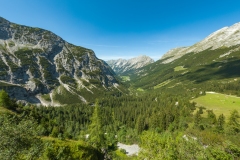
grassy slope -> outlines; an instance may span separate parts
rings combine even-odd
[[[240,114],[240,97],[236,97],[234,96],[217,93],[206,93],[206,95],[205,96],[201,96],[197,98],[192,100],[193,101],[197,103],[197,106],[202,106],[209,110],[213,110],[213,111],[218,117],[220,114],[224,114],[225,117],[229,117],[232,110],[237,110]],[[208,115],[206,114],[208,113],[204,112],[204,116]]]
[[[207,91],[209,90],[221,93],[228,94],[232,94],[240,96],[240,72],[238,72],[240,65],[240,51],[233,51],[230,55],[223,57],[220,56],[239,47],[239,46],[235,46],[228,48],[221,48],[214,50],[209,49],[196,54],[192,53],[187,54],[180,58],[172,62],[167,64],[163,64],[163,60],[156,61],[156,62],[139,69],[134,72],[129,72],[128,76],[132,79],[128,82],[133,89],[137,90],[139,88],[143,89],[146,93],[157,92],[162,92],[174,94],[176,95],[181,94],[186,94],[189,98],[194,97],[202,91]]]
[[[175,73],[177,71],[187,70],[185,69],[188,69],[183,67],[183,66],[178,66],[174,68]]]
[[[130,77],[128,76],[121,76],[121,78],[123,82],[130,81]]]

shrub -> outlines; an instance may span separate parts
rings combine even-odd
[[[2,107],[6,108],[11,109],[11,101],[9,95],[7,94],[8,93],[3,90],[1,90],[0,93],[0,107]]]

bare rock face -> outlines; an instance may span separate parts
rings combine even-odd
[[[112,70],[105,62],[97,58],[92,50],[71,44],[65,41],[60,37],[49,31],[38,28],[33,28],[12,23],[0,17],[0,88],[7,90],[12,98],[33,103],[39,103],[43,101],[47,101],[52,105],[61,103],[59,101],[63,102],[64,95],[72,95],[80,102],[88,102],[96,92],[104,92],[117,89],[118,83]],[[21,92],[22,94],[17,94]]]
[[[191,53],[198,53],[200,52],[208,49],[213,50],[223,47],[227,47],[236,46],[240,44],[240,22],[235,24],[234,25],[229,27],[225,27],[211,34],[203,40],[197,43],[192,46],[188,47],[176,48],[169,51],[164,55],[162,56],[161,60],[163,60],[162,64],[163,63],[169,63],[181,57],[186,54]]]
[[[107,62],[112,69],[113,69],[115,73],[120,74],[122,74],[129,71],[132,71],[145,66],[154,62],[154,60],[147,56],[143,55],[143,56],[136,57],[128,60],[124,59],[112,60],[107,61]]]

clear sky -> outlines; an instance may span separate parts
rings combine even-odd
[[[98,58],[106,60],[120,58],[129,58],[141,55],[147,55],[156,60],[169,50],[173,48],[192,45],[201,40],[213,32],[223,27],[232,25],[240,21],[240,0],[0,0],[0,16],[12,22],[45,29],[52,31],[68,42],[94,50]]]

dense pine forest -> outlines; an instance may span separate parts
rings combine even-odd
[[[1,118],[0,139],[1,159],[103,159],[207,159],[240,159],[240,131],[239,114],[237,110],[232,110],[230,116],[226,117],[222,114],[218,116],[211,110],[207,110],[204,106],[198,108],[195,102],[189,101],[190,97],[195,97],[204,96],[206,92],[193,91],[188,93],[174,94],[159,92],[134,93],[126,95],[111,96],[96,100],[95,104],[75,104],[59,107],[49,107],[17,104],[11,99],[3,89],[0,93]],[[117,146],[117,142],[128,144],[139,144],[141,149],[139,154],[134,156],[126,156],[124,150],[118,150]],[[203,112],[207,112],[205,117]]]

